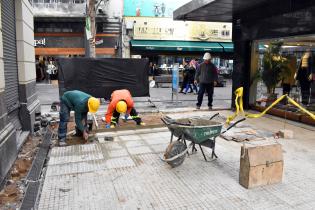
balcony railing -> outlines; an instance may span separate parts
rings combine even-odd
[[[38,17],[52,17],[56,16],[61,17],[81,17],[85,16],[86,6],[85,0],[30,0],[34,10],[34,15]]]

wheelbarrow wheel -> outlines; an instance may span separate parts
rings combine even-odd
[[[168,146],[164,154],[164,157],[167,163],[173,167],[173,168],[178,166],[182,164],[184,162],[186,155],[186,151],[185,153],[182,152],[184,152],[187,148],[187,147],[184,143],[179,141],[175,141],[168,145]],[[179,155],[178,157],[172,160],[167,160],[172,158],[178,155]],[[182,153],[183,153],[184,154],[181,155],[180,154]]]

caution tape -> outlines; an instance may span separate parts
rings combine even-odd
[[[226,123],[228,124],[238,116],[240,112],[243,114],[244,114],[243,105],[243,98],[242,100],[243,94],[243,87],[241,87],[236,90],[235,90],[234,94],[236,95],[235,102],[236,109],[235,113],[227,118]]]
[[[228,117],[226,121],[227,124],[230,124],[231,121],[235,119],[235,117],[239,115],[241,113],[245,115],[245,117],[250,118],[257,118],[261,117],[265,114],[272,108],[282,100],[285,98],[287,98],[289,102],[298,108],[302,111],[309,115],[314,121],[315,119],[315,115],[304,108],[291,98],[287,95],[283,95],[275,101],[262,112],[258,114],[248,114],[244,113],[243,106],[243,87],[240,87],[234,92],[236,96],[235,101],[236,110],[234,114]]]

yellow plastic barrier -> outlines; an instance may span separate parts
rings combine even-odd
[[[253,118],[257,118],[261,117],[265,114],[273,107],[278,103],[285,98],[287,98],[289,102],[297,107],[302,111],[309,115],[314,121],[315,119],[315,115],[304,108],[288,96],[287,95],[283,95],[275,101],[268,107],[262,112],[258,114],[245,114],[243,109],[243,87],[239,87],[235,92],[236,97],[235,102],[236,109],[235,113],[227,118],[226,123],[229,124],[235,117],[239,115],[240,112],[246,116],[244,117]]]

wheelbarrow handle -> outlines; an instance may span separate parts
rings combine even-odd
[[[167,120],[169,118],[167,117],[162,117],[161,119],[164,124],[168,125],[172,124]]]
[[[217,116],[219,115],[219,113],[215,113],[217,114],[212,115],[209,120],[211,120]]]
[[[221,133],[222,134],[223,134],[229,130],[233,127],[237,125],[239,123],[246,120],[246,118],[243,118],[239,120],[234,123],[227,128],[226,130]]]

